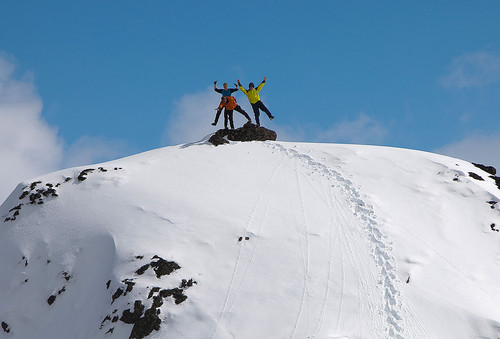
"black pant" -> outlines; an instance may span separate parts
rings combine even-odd
[[[217,109],[216,115],[215,117],[214,124],[216,125],[220,116],[222,109],[224,109],[224,107]]]
[[[226,129],[227,129],[227,125],[228,119],[230,124],[231,129],[234,129],[233,112],[233,110],[227,110],[226,108],[224,118],[224,124]],[[240,113],[245,116],[248,120],[248,121],[252,121],[251,120],[248,114],[238,105],[233,109],[236,111]]]
[[[263,111],[267,114],[270,119],[272,118],[272,114],[262,102],[263,101],[259,101],[251,105],[252,107],[254,112],[256,124],[259,126],[260,126],[260,118],[259,120],[260,114],[259,109]]]

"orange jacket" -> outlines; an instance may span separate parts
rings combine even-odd
[[[227,111],[228,110],[234,110],[237,106],[238,105],[235,98],[232,96],[225,96],[227,97],[223,97],[220,103],[219,108],[225,107]]]

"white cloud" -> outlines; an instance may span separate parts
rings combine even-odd
[[[360,113],[357,119],[343,121],[325,130],[321,130],[317,132],[316,141],[323,142],[336,142],[362,144],[379,144],[383,142],[388,134],[388,130],[378,121],[364,113]]]
[[[219,103],[219,95],[209,88],[204,91],[192,94],[185,95],[174,103],[174,109],[165,131],[163,141],[169,144],[178,144],[198,141],[207,135],[214,131],[214,127],[210,125],[213,121],[215,114],[215,109]],[[221,123],[221,119],[219,119],[219,127]]]
[[[85,136],[80,138],[72,145],[66,148],[64,140],[58,136],[57,128],[49,125],[42,117],[43,102],[37,92],[32,75],[26,74],[17,77],[15,73],[15,61],[5,53],[0,52],[0,163],[0,204],[4,201],[18,183],[61,168],[94,163],[109,160],[123,155],[125,147],[124,143],[103,138]]]
[[[500,134],[495,135],[475,134],[455,143],[446,145],[434,150],[434,152],[469,161],[486,165],[493,166],[500,172],[500,154],[498,151],[500,148]]]
[[[500,81],[500,56],[495,55],[487,52],[477,52],[475,53],[469,53],[455,58],[448,67],[446,73],[439,80],[440,84],[447,88],[455,88],[459,89],[485,86]]]
[[[42,106],[41,100],[37,93],[31,76],[25,75],[17,80],[14,75],[15,66],[13,62],[5,53],[0,53],[0,157],[2,165],[0,169],[0,202],[2,202],[18,183],[40,174],[56,170],[61,161],[63,154],[63,149],[61,141],[57,135],[57,130],[46,123],[41,116]]]

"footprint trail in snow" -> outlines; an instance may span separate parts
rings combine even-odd
[[[367,312],[382,312],[385,320],[385,336],[393,338],[404,338],[403,317],[404,312],[400,292],[397,287],[401,283],[396,274],[395,260],[391,253],[391,242],[378,225],[372,207],[364,202],[359,192],[351,181],[345,178],[337,171],[305,154],[301,153],[294,149],[288,148],[278,143],[267,143],[266,145],[272,149],[283,153],[289,158],[297,161],[308,170],[312,180],[316,178],[326,179],[332,186],[337,188],[344,195],[340,197],[329,197],[329,199],[345,199],[353,215],[361,221],[366,241],[369,245],[371,254],[379,270],[378,283],[383,310],[375,310],[373,305],[369,306]],[[355,238],[355,234],[340,223],[339,233],[343,234],[339,240],[350,253],[351,257],[359,250],[359,245],[364,246]],[[319,324],[315,332],[311,336],[318,333],[322,324]],[[346,217],[337,211],[337,216],[341,219]],[[340,323],[342,314],[341,308],[338,315]],[[357,271],[360,275],[361,270],[358,266]],[[293,335],[298,331],[295,327]],[[304,290],[307,291],[307,282]],[[341,252],[342,258],[345,253]]]

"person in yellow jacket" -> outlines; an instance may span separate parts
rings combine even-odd
[[[266,80],[265,76],[263,80],[256,89],[252,81],[249,85],[249,89],[247,90],[242,86],[239,79],[237,80],[240,90],[247,96],[255,115],[255,119],[257,126],[260,126],[260,113],[259,109],[266,113],[271,121],[275,118],[268,109],[262,102],[260,98],[259,93],[262,88],[265,84]]]

